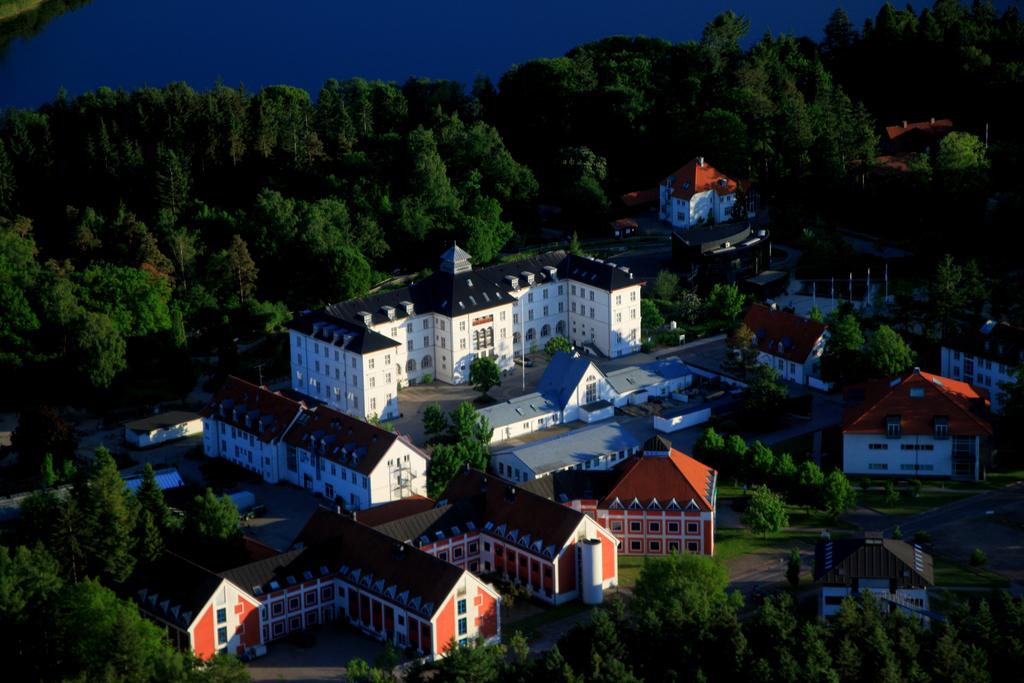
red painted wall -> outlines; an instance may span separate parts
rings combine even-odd
[[[479,635],[485,638],[489,638],[498,634],[498,615],[497,600],[482,589],[478,588],[479,610]]]
[[[616,572],[616,566],[617,544],[614,537],[601,532],[597,532],[602,542],[602,580],[606,581],[613,578],[617,579]]]
[[[455,603],[454,598],[449,598],[438,614],[435,620],[436,650],[435,655],[443,652],[447,647],[450,641],[454,638],[456,633],[455,626]]]
[[[239,614],[240,623],[242,624],[241,645],[239,648],[239,653],[245,649],[260,644],[261,640],[259,611],[258,610],[258,604],[250,602],[239,595],[237,604],[235,608],[236,613]]]
[[[709,555],[713,555],[714,547],[714,537],[711,520],[705,520],[703,524],[704,550],[704,554]]]
[[[202,615],[197,621],[193,630],[193,639],[192,646],[196,656],[203,660],[210,660],[216,653],[214,621],[214,609],[211,605]]]

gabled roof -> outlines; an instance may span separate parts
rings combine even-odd
[[[891,380],[878,380],[847,388],[846,399],[859,401],[846,409],[843,424],[843,433],[881,434],[886,432],[886,417],[899,416],[902,434],[933,435],[935,416],[947,416],[950,435],[969,436],[985,436],[993,434],[990,424],[974,411],[983,409],[989,401],[980,391],[963,382],[916,370]]]
[[[972,317],[958,326],[956,333],[949,336],[941,342],[943,346],[1006,365],[1012,368],[1024,363],[1024,328],[1011,325],[1006,322],[999,322],[979,317]]]
[[[265,387],[260,387],[233,376],[229,376],[207,405],[198,413],[203,417],[210,417],[253,435],[265,444],[280,439],[303,406],[277,392],[272,392]]]
[[[556,472],[522,483],[521,487],[546,498],[563,504],[575,500],[601,500],[618,480],[620,473],[614,470],[569,470]]]
[[[395,586],[398,594],[409,590],[410,598],[419,597],[422,604],[432,604],[434,613],[464,575],[463,570],[392,538],[351,518],[320,507],[312,516],[296,539],[297,549],[281,555],[277,564],[265,561],[225,572],[225,576],[240,586],[239,580],[264,581],[264,591],[268,592],[269,580],[276,580],[281,587],[287,586],[290,575],[300,584],[307,570],[313,577],[322,575],[325,568],[328,573],[338,573],[351,581],[356,569],[360,578],[372,576],[371,586],[382,580],[384,588]]]
[[[516,540],[530,536],[530,550],[538,554],[556,553],[569,542],[585,515],[520,487],[497,476],[466,468],[454,477],[438,502],[430,509],[421,511],[399,519],[393,519],[377,526],[377,530],[397,540],[424,546],[457,535],[477,531],[496,536],[515,533]]]
[[[589,359],[578,355],[573,355],[563,351],[555,354],[546,369],[537,387],[539,393],[557,406],[559,410],[564,410],[568,404],[578,386],[593,364]],[[603,373],[594,365],[594,370],[599,377],[603,377]]]
[[[175,411],[173,410],[152,415],[138,420],[126,422],[123,425],[129,430],[141,432],[148,432],[161,429],[166,429],[199,419],[199,415],[193,412],[187,411]]]
[[[496,451],[493,456],[511,454],[538,476],[566,468],[584,464],[600,456],[635,449],[654,431],[649,420],[620,422],[609,422],[590,425],[559,434],[555,436]]]
[[[817,543],[815,553],[814,579],[830,585],[852,585],[856,579],[887,579],[896,581],[898,587],[912,587],[923,588],[934,584],[933,558],[919,547],[897,539],[885,539],[877,534],[868,534],[863,537],[832,540],[822,540]]]
[[[675,379],[692,373],[683,361],[674,357],[637,366],[631,366],[612,371],[607,374],[607,380],[609,384],[616,393],[623,395],[657,385],[667,380]]]
[[[827,325],[785,311],[772,308],[763,304],[755,303],[748,310],[742,323],[755,335],[756,346],[759,350],[774,356],[800,363],[805,363],[816,345],[825,333]]]
[[[886,126],[886,134],[889,140],[893,140],[911,131],[918,131],[926,133],[935,138],[939,138],[944,136],[952,130],[954,125],[952,119],[933,119],[929,121],[915,122],[909,123],[905,121],[900,125]]]
[[[304,410],[293,427],[287,433],[284,440],[288,444],[317,454],[368,476],[396,441],[400,440],[428,459],[427,455],[401,436],[324,406],[319,406],[314,410]]]
[[[496,430],[504,426],[551,415],[563,409],[558,404],[537,392],[512,398],[506,401],[479,409],[477,412],[487,418],[488,422],[492,429]]]
[[[223,582],[223,578],[171,552],[165,552],[163,556],[142,571],[136,573],[125,590],[143,612],[186,629],[200,616],[200,612]]]
[[[689,200],[696,194],[712,190],[721,195],[734,193],[741,186],[745,188],[748,183],[730,178],[708,164],[701,157],[696,157],[677,170],[665,180],[672,188],[671,193],[673,197]]]
[[[372,527],[378,527],[389,522],[407,517],[434,508],[435,502],[428,498],[417,495],[408,497],[356,512],[355,517],[357,521]]]
[[[640,455],[630,457],[614,468],[619,478],[598,504],[605,509],[617,499],[624,503],[636,499],[645,506],[655,499],[663,504],[673,499],[684,508],[692,500],[701,511],[713,511],[717,475],[716,471],[674,448],[662,437],[654,437],[646,442]]]
[[[399,342],[362,325],[349,318],[358,317],[354,315],[348,316],[338,315],[335,306],[330,306],[325,310],[305,311],[294,318],[287,324],[288,328],[313,337],[323,342],[357,354],[367,354],[400,346]],[[400,290],[393,290],[389,295],[393,297],[395,292]]]

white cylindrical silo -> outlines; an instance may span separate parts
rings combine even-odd
[[[602,555],[602,544],[600,539],[586,539],[579,543],[581,555],[581,574],[582,578],[581,595],[584,604],[593,605],[603,603],[603,592],[602,588],[603,578]]]

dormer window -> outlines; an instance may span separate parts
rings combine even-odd
[[[924,387],[910,387],[910,398],[924,398]]]
[[[934,437],[937,439],[945,439],[949,437],[949,422],[947,416],[935,416],[933,421],[934,429]]]
[[[899,415],[891,415],[886,417],[886,436],[889,438],[901,438],[901,421]]]

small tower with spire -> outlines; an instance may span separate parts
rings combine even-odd
[[[465,251],[457,246],[453,240],[453,246],[441,256],[441,261],[440,270],[452,274],[460,274],[472,271],[471,260],[471,256]]]

